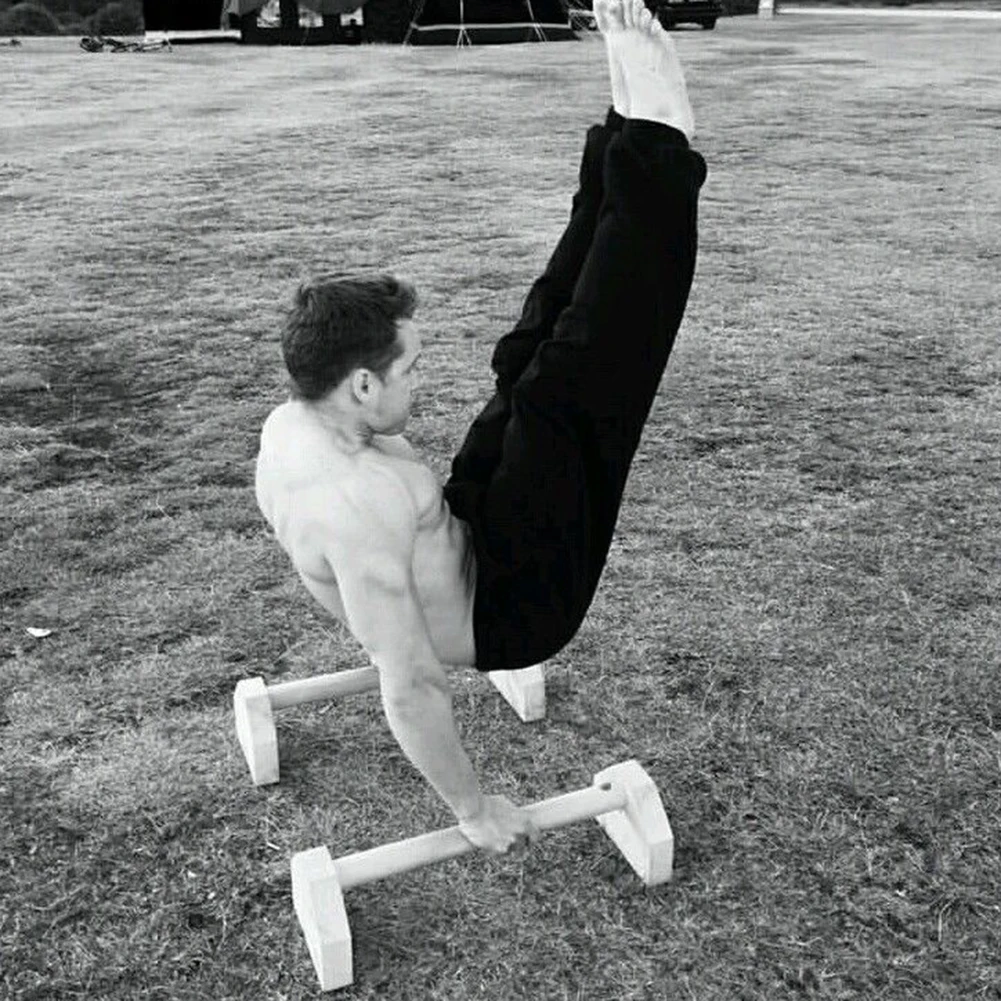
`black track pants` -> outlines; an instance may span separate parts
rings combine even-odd
[[[696,258],[698,193],[707,173],[705,163],[680,132],[662,124],[622,118],[610,110],[606,124],[589,129],[570,221],[542,276],[532,285],[517,326],[498,342],[492,360],[497,392],[473,423],[453,465],[444,493],[453,513],[471,526],[477,564],[474,630],[478,670],[517,669],[550,658],[574,636],[588,610],[604,568],[631,462],[668,360],[690,291]]]

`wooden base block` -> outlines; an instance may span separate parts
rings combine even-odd
[[[294,854],[291,864],[293,903],[322,991],[329,991],[349,986],[353,981],[352,939],[342,893],[334,863],[327,847],[319,847]]]
[[[523,722],[533,722],[545,717],[546,707],[545,678],[541,664],[514,671],[495,671],[487,673],[488,678],[514,710]]]
[[[260,677],[240,680],[234,692],[234,711],[237,735],[255,785],[273,784],[279,781],[279,761],[277,737],[270,699],[265,683]]]
[[[672,877],[674,846],[673,833],[655,783],[636,760],[630,760],[610,767],[596,774],[594,780],[596,785],[611,782],[625,789],[628,799],[625,809],[601,815],[596,819],[644,883],[651,886],[669,881]]]

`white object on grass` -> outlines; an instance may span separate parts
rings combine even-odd
[[[374,666],[333,673],[267,686],[261,678],[242,679],[234,690],[234,711],[237,735],[255,786],[279,782],[279,756],[273,711],[284,708],[374,690],[379,686],[378,670]],[[524,722],[532,722],[545,717],[545,678],[540,664],[519,670],[490,672],[486,675]]]
[[[353,983],[352,939],[342,892],[348,889],[471,852],[475,849],[457,826],[333,859],[325,846],[294,854],[291,862],[293,903],[322,989],[327,992]],[[673,834],[655,783],[637,761],[631,760],[606,768],[595,776],[593,786],[525,807],[540,831],[559,827],[594,817],[647,887],[667,882],[672,876],[674,842]]]

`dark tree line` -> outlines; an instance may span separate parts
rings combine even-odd
[[[0,0],[0,35],[35,35],[88,33],[109,35],[138,33],[142,30],[142,0],[21,0]]]

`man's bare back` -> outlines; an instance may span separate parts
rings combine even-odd
[[[263,426],[257,463],[256,492],[259,506],[310,593],[336,618],[352,629],[337,581],[355,573],[359,565],[381,558],[382,535],[373,519],[372,499],[381,495],[383,504],[401,508],[392,520],[414,523],[412,566],[415,589],[435,652],[443,664],[471,666],[476,662],[472,620],[475,585],[475,561],[467,526],[450,514],[437,479],[402,435],[373,435],[371,443],[352,455],[338,447],[312,410],[293,399],[274,409]],[[346,546],[332,548],[329,541],[339,536],[346,540]],[[381,606],[369,609],[374,616],[382,613]],[[379,600],[374,591],[366,597]]]

